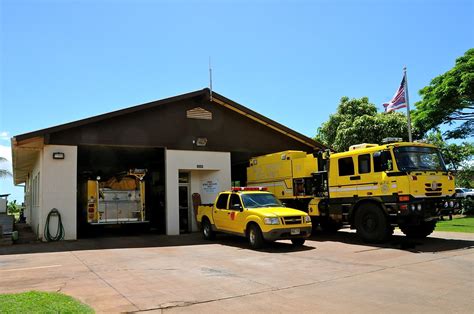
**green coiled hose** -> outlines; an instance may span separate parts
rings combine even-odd
[[[57,208],[52,208],[47,217],[44,231],[44,235],[46,239],[48,242],[53,241],[58,241],[63,239],[65,234],[64,228],[62,222],[60,213]],[[58,224],[57,228],[56,235],[52,236],[50,232],[49,227],[50,219],[53,215],[58,217]]]

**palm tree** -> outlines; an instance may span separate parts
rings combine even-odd
[[[11,172],[6,169],[0,168],[0,178],[4,178],[7,177],[12,176]],[[7,159],[3,157],[0,157],[0,164],[8,161],[7,160]]]

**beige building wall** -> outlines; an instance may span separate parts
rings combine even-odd
[[[51,209],[56,208],[60,212],[63,226],[65,231],[65,240],[75,240],[77,236],[77,146],[50,145],[46,145],[43,150],[43,170],[41,175],[42,199],[42,217],[45,224],[47,216]],[[56,234],[57,218],[53,217],[50,221],[50,231],[52,235]],[[64,153],[65,159],[53,159],[53,153],[57,152]]]
[[[29,174],[26,184],[25,202],[26,222],[30,225],[32,229],[39,239],[41,239],[43,233],[44,225],[41,220],[42,189],[41,180],[42,159],[43,159],[42,151],[38,151],[38,152],[35,164],[32,170]]]
[[[180,233],[179,222],[179,194],[178,196],[179,184],[178,175],[180,171],[190,173],[190,195],[196,193],[200,193],[202,203],[213,203],[218,193],[231,188],[231,168],[230,153],[224,152],[190,151],[176,150],[165,150],[166,178],[166,231],[167,235],[177,235]],[[194,219],[191,219],[193,232],[197,230],[197,226]],[[192,208],[192,201],[190,205]]]
[[[63,226],[65,231],[65,240],[75,240],[77,237],[77,225],[76,221],[77,203],[77,146],[49,145],[45,145],[42,150],[38,152],[38,156],[34,167],[27,180],[25,197],[26,213],[27,222],[31,227],[39,239],[44,240],[44,230],[48,214],[52,208],[56,208],[60,212]],[[50,218],[50,233],[55,236],[57,229],[57,217]],[[53,159],[53,153],[58,152],[64,153],[65,159]]]

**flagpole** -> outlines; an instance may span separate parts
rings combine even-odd
[[[405,96],[407,108],[407,120],[408,134],[409,142],[412,142],[411,122],[410,113],[410,108],[408,94],[408,86],[407,79],[406,66],[403,68],[404,72],[404,76],[405,92]]]
[[[209,55],[209,77],[210,85],[209,83],[210,93],[210,101],[213,101],[213,97],[212,92],[213,88],[212,83],[212,71],[211,62],[211,58]]]

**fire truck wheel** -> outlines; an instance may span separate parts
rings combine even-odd
[[[313,216],[311,216],[312,230],[312,234],[316,234],[314,233],[318,232],[318,229],[320,225],[320,221],[319,217]]]
[[[259,249],[263,247],[265,243],[262,233],[258,225],[254,224],[249,225],[248,234],[248,238],[250,246],[253,249]]]
[[[330,233],[336,232],[340,229],[342,228],[342,224],[330,218],[326,217],[321,217],[320,220],[320,226],[323,232]]]
[[[364,241],[372,243],[377,243],[384,242],[391,234],[393,230],[389,224],[385,215],[380,207],[374,204],[362,204],[357,211],[355,219],[355,224],[357,231],[357,233]]]
[[[291,241],[294,247],[295,246],[303,246],[305,242],[305,239],[303,238],[297,238],[295,239],[291,239]]]
[[[407,237],[412,238],[424,238],[431,234],[434,230],[436,226],[436,221],[427,221],[429,222],[424,222],[419,225],[400,225],[401,230]]]
[[[207,218],[202,220],[202,230],[203,238],[206,240],[214,240],[215,238],[215,233],[212,229],[212,227],[208,219]]]

